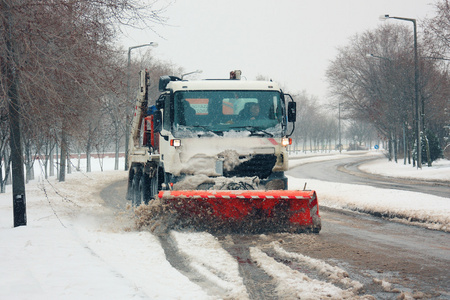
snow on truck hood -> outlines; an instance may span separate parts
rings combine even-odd
[[[204,154],[210,156],[216,156],[220,153],[226,150],[231,150],[236,151],[239,155],[260,154],[275,154],[276,150],[275,147],[281,147],[281,138],[253,137],[249,137],[245,138],[241,138],[237,139],[233,138],[190,138],[182,139],[182,145],[180,148],[182,161],[188,159],[196,154]]]
[[[181,140],[181,145],[178,149],[180,164],[174,174],[179,175],[180,173],[189,174],[203,174],[209,176],[217,176],[217,161],[223,161],[223,170],[232,170],[238,165],[248,160],[251,155],[263,154],[268,155],[275,155],[281,151],[281,138],[254,137],[238,138],[186,138]]]

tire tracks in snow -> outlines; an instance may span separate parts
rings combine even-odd
[[[357,281],[350,279],[348,273],[343,269],[329,265],[323,261],[311,258],[298,253],[287,252],[279,242],[279,235],[242,235],[232,234],[215,236],[205,232],[186,232],[173,231],[159,237],[168,261],[185,276],[200,286],[214,299],[337,299],[371,299],[371,296],[359,296],[363,285]]]
[[[371,296],[358,296],[363,285],[356,281],[350,279],[348,273],[344,270],[330,265],[321,260],[313,259],[298,253],[289,252],[283,249],[280,243],[284,237],[290,237],[291,233],[262,235],[229,235],[223,238],[222,246],[236,258],[245,272],[241,271],[241,275],[244,279],[251,299],[350,299],[371,299]]]
[[[222,289],[218,288],[213,282],[203,276],[197,271],[190,267],[188,258],[180,252],[174,240],[168,235],[159,235],[158,237],[162,247],[163,247],[166,257],[167,261],[176,269],[190,280],[198,285],[210,295],[220,295],[226,292]]]
[[[217,239],[213,236],[205,232],[191,232],[187,233],[175,231],[172,231],[167,234],[159,237],[167,259],[173,267],[177,269],[192,281],[200,286],[214,299],[249,299],[246,288],[239,274],[237,262],[223,249]]]
[[[218,237],[221,242],[223,248],[231,254],[236,260],[239,266],[239,272],[241,277],[242,277],[248,293],[251,299],[273,299],[278,298],[275,292],[276,285],[271,276],[270,276],[260,268],[256,266],[256,262],[252,258],[250,254],[250,248],[246,245],[241,245],[239,241],[249,237],[243,236],[235,237],[229,236],[220,236]],[[253,238],[250,235],[250,240]]]

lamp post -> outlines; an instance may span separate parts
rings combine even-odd
[[[202,70],[197,70],[192,72],[186,73],[181,75],[181,79],[182,81],[184,77],[188,75],[195,74],[199,73],[197,74],[199,74],[203,72]]]
[[[413,23],[414,33],[414,66],[415,74],[414,78],[415,88],[415,108],[416,130],[417,152],[417,168],[422,168],[421,149],[420,125],[421,121],[421,117],[419,111],[419,96],[418,85],[419,73],[418,64],[417,41],[417,32],[416,19],[399,17],[392,17],[388,15],[380,16],[380,20],[394,19],[406,21],[409,21]]]
[[[339,143],[338,148],[339,146],[339,152],[341,155],[342,151],[341,134],[341,101],[339,100],[338,112],[339,128],[338,126]]]
[[[150,46],[155,47],[159,45],[155,42],[149,42],[151,43],[134,46],[128,48],[127,72],[127,102],[130,98],[130,74],[131,54],[131,50],[138,48]],[[130,124],[129,115],[127,112],[126,116],[125,143],[125,171],[127,171],[129,167],[128,164],[128,156],[129,138]]]
[[[366,57],[370,57],[377,58],[389,61],[390,63],[391,61],[391,59],[389,58],[384,57],[375,55],[376,54],[368,53],[367,52]]]

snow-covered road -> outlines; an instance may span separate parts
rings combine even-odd
[[[367,268],[362,276],[343,260],[330,259],[315,253],[333,251],[323,238],[333,235],[324,230],[318,235],[300,235],[279,234],[274,236],[260,235],[243,237],[230,235],[226,236],[216,236],[203,232],[189,232],[171,231],[164,238],[148,231],[135,231],[132,209],[121,210],[105,205],[100,192],[111,183],[126,180],[126,172],[121,171],[83,174],[70,174],[64,183],[40,180],[27,185],[27,204],[28,226],[12,228],[12,208],[10,191],[0,195],[0,299],[200,299],[243,299],[256,297],[255,288],[250,287],[250,278],[244,273],[250,270],[259,270],[259,275],[269,279],[266,284],[270,292],[265,296],[288,299],[371,298],[365,291],[380,291],[374,296],[417,296],[449,298],[448,290],[437,289],[436,294],[427,294],[418,289],[407,288],[398,282],[398,274],[387,272],[394,267]],[[342,199],[332,203],[331,190],[340,187],[316,182],[316,189],[320,190],[319,199],[333,206],[346,205],[355,199],[345,200],[346,191],[342,191]],[[352,249],[347,244],[350,257],[361,255],[362,259],[370,259],[370,255],[364,256],[364,247]],[[444,217],[441,221],[449,220],[448,206],[443,205],[441,212]],[[437,278],[447,289],[449,278]],[[247,257],[235,257],[243,248]],[[167,249],[173,249],[173,257],[168,260]],[[431,203],[437,199],[419,195]],[[378,195],[386,191],[369,190]],[[448,233],[442,233],[442,239],[448,239]],[[406,211],[415,209],[410,204]],[[176,259],[181,260],[176,268]],[[450,249],[440,249],[449,253]]]

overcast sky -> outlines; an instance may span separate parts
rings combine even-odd
[[[158,25],[153,28],[157,34],[151,30],[135,31],[127,31],[123,44],[125,48],[150,42],[156,42],[160,45],[152,53],[158,59],[171,62],[183,68],[187,72],[199,69],[204,72],[197,78],[227,78],[231,70],[240,69],[245,79],[252,80],[261,75],[279,82],[287,92],[294,93],[304,90],[309,94],[317,96],[324,102],[327,98],[327,87],[325,72],[330,62],[337,54],[336,48],[348,44],[349,37],[381,25],[379,16],[384,14],[417,19],[419,35],[423,18],[434,15],[433,0],[312,0],[308,1],[296,0],[178,0],[169,5],[164,15],[168,20],[168,25],[164,26]],[[395,20],[388,20],[383,22],[402,23],[412,28],[413,23]],[[141,55],[137,49],[132,51],[132,56]],[[162,0],[169,4],[170,0]]]

